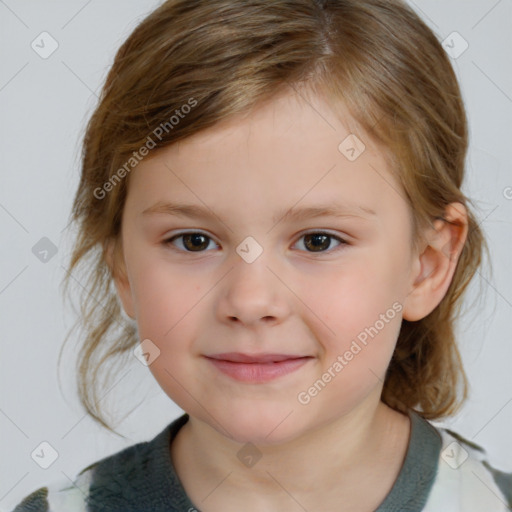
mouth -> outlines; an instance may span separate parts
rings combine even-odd
[[[254,383],[261,383],[270,381],[291,373],[297,370],[314,357],[288,354],[254,354],[232,353],[224,353],[205,356],[206,359],[218,370],[224,374],[238,381]]]

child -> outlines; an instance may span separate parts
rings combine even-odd
[[[108,429],[96,398],[97,370],[109,359],[134,352],[149,368],[164,392],[186,412],[150,441],[139,443],[85,467],[73,482],[45,486],[25,498],[15,511],[355,511],[502,512],[512,505],[512,477],[489,466],[480,447],[427,421],[454,415],[466,397],[466,381],[454,336],[455,318],[466,287],[479,266],[485,242],[462,188],[468,134],[464,106],[450,60],[431,30],[401,0],[274,0],[168,0],[145,19],[120,48],[85,136],[81,179],[72,214],[80,228],[69,271],[88,256],[94,258],[83,313],[87,333],[79,362],[81,399],[89,414]],[[115,337],[112,331],[120,321],[127,328]]]

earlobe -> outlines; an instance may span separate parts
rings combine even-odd
[[[427,240],[426,246],[416,258],[410,291],[404,302],[403,319],[411,321],[420,320],[432,312],[443,299],[452,281],[458,261],[467,237],[468,228],[467,209],[460,203],[452,203],[446,207],[444,219],[437,219],[426,236]]]
[[[125,263],[122,254],[122,247],[119,241],[115,240],[110,240],[104,244],[104,259],[108,266],[121,303],[125,312],[130,318],[135,319],[136,317],[134,309],[132,293],[130,283],[127,275]]]

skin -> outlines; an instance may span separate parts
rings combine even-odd
[[[340,503],[349,511],[375,510],[393,486],[406,453],[410,430],[409,418],[379,401],[385,373],[394,349],[402,319],[417,320],[429,314],[440,303],[451,281],[468,230],[464,206],[455,202],[446,209],[446,218],[454,223],[436,221],[427,234],[427,241],[417,253],[412,250],[410,209],[386,164],[383,151],[359,130],[357,134],[367,147],[355,161],[350,161],[337,148],[350,132],[348,116],[339,120],[327,102],[313,95],[306,101],[292,90],[257,108],[250,116],[233,118],[149,156],[132,171],[122,222],[122,259],[116,270],[115,283],[126,313],[137,321],[141,341],[148,338],[161,352],[148,367],[165,393],[191,416],[171,447],[172,460],[188,495],[201,511],[339,510]],[[278,353],[312,356],[304,366],[292,373],[262,384],[238,382],[220,372],[203,355],[223,352]],[[397,302],[401,310],[305,405],[296,398],[318,380],[366,327],[371,326]],[[348,215],[339,218],[328,216],[293,221],[281,218],[277,212],[330,203],[350,205]],[[209,218],[195,219],[160,213],[141,213],[159,201],[187,203],[209,208]],[[235,250],[250,235],[264,251],[249,264]],[[253,443],[262,457],[253,467],[245,467],[236,454],[247,441]],[[195,246],[181,238],[169,239],[188,230],[206,235],[202,251],[190,251]],[[331,234],[319,253],[304,235],[305,231]],[[361,214],[353,205],[374,209],[375,215]],[[107,253],[110,266],[116,254],[112,245]],[[445,256],[452,246],[452,258]]]

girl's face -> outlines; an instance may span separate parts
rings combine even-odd
[[[276,443],[292,439],[351,412],[369,410],[377,404],[400,328],[404,303],[414,281],[410,212],[399,186],[386,167],[384,157],[362,135],[356,144],[347,129],[317,96],[311,104],[291,93],[263,106],[245,119],[230,120],[147,157],[132,173],[122,221],[123,252],[128,280],[116,282],[126,312],[136,319],[144,351],[150,353],[149,368],[166,394],[193,417],[205,422],[223,434],[241,442]]]

